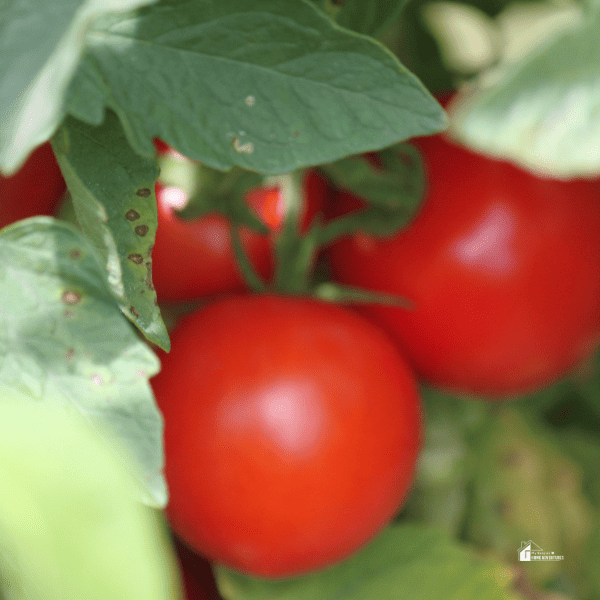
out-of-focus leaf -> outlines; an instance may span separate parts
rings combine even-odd
[[[531,580],[542,586],[563,575],[578,584],[582,593],[586,583],[581,577],[586,559],[585,551],[588,537],[597,515],[582,488],[582,469],[561,450],[557,434],[529,418],[525,419],[517,407],[505,405],[499,408],[488,428],[480,433],[480,443],[475,449],[479,457],[473,491],[468,537],[479,544],[493,548],[508,560],[517,560],[519,550],[530,541],[543,551],[564,557],[564,560],[545,559],[519,563]]]
[[[372,36],[376,36],[388,26],[399,14],[407,0],[341,0],[338,4],[342,5],[336,17],[337,24],[356,32]],[[336,4],[335,0],[329,0],[332,4]]]
[[[175,600],[180,598],[175,561],[165,525],[157,512],[136,502],[136,487],[128,472],[117,458],[117,451],[109,449],[81,417],[54,405],[21,401],[3,389],[0,404],[0,582],[0,597],[12,600]]]
[[[449,107],[452,117],[452,131],[462,141],[484,153],[513,161],[543,176],[566,178],[582,176],[596,176],[600,174],[600,73],[597,68],[600,61],[600,17],[583,22],[580,13],[568,13],[565,17],[562,33],[556,33],[523,56],[503,61],[499,67],[481,77],[478,83]]]
[[[495,63],[499,56],[503,40],[499,29],[493,20],[482,11],[471,5],[457,2],[439,1],[425,3],[423,10],[423,17],[425,22],[440,46],[444,62],[451,71],[459,73],[464,76],[469,76]]]
[[[229,600],[362,600],[369,598],[380,600],[396,600],[400,598],[434,598],[438,600],[516,600],[519,596],[509,591],[512,578],[511,570],[496,561],[482,558],[463,546],[453,541],[438,529],[409,524],[397,524],[390,527],[372,543],[352,558],[336,566],[308,576],[288,580],[272,581],[248,578],[222,568],[217,569],[217,582],[222,595]]]
[[[131,458],[140,487],[139,494],[146,503],[160,507],[166,505],[166,487],[162,474],[162,418],[154,402],[148,379],[159,371],[158,359],[138,337],[119,309],[108,286],[100,258],[90,244],[73,225],[47,217],[36,217],[12,225],[0,231],[0,401],[18,394],[26,402],[41,402],[79,413],[107,439],[118,439]]]
[[[456,398],[429,388],[423,388],[422,394],[425,407],[424,442],[419,458],[415,480],[402,516],[436,525],[453,535],[461,535],[468,498],[468,488],[474,473],[476,458],[473,454],[472,436],[487,419],[489,414],[489,404]]]
[[[86,41],[86,32],[94,20],[104,14],[130,10],[154,0],[65,0],[46,2],[35,0],[19,0],[0,4],[0,138],[0,171],[9,174],[15,172],[31,151],[51,136],[62,119],[62,105],[64,93],[81,57]]]
[[[402,12],[398,21],[398,26],[387,31],[384,42],[398,56],[402,63],[422,81],[431,92],[435,93],[455,89],[456,85],[455,76],[448,68],[444,61],[439,44],[429,29],[422,11],[422,1],[410,0]]]

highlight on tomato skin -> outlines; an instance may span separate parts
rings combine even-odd
[[[172,528],[192,548],[213,562],[253,576],[272,578],[288,577],[312,572],[346,559],[371,540],[390,521],[406,497],[412,481],[421,441],[421,408],[414,376],[385,333],[358,315],[339,306],[291,296],[254,295],[229,297],[215,302],[183,318],[171,334],[172,352],[159,354],[163,370],[150,381],[165,422],[165,473],[171,496],[165,512]]]
[[[34,150],[18,172],[9,177],[0,177],[0,229],[14,222],[27,218],[39,215],[53,215],[66,189],[66,185],[49,142],[46,142]]]
[[[414,310],[371,305],[362,307],[359,311],[387,329],[422,381],[455,393],[502,399],[528,393],[555,382],[592,354],[600,340],[600,180],[563,181],[540,178],[514,165],[472,152],[440,134],[413,140],[424,156],[429,185],[419,213],[398,235],[385,240],[359,233],[336,242],[328,252],[333,278],[343,283],[400,295],[414,302]],[[336,210],[359,208],[360,200],[341,197]]]

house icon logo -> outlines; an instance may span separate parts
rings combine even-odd
[[[554,552],[543,551],[540,547],[531,540],[527,541],[521,542],[521,546],[518,550],[519,561],[546,561],[550,560],[554,561],[559,560],[563,560],[564,556],[555,554]]]

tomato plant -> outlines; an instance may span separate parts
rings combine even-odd
[[[455,144],[441,134],[416,140],[426,162],[428,187],[423,205],[414,220],[394,237],[383,239],[357,233],[334,244],[329,253],[333,275],[340,282],[400,295],[413,303],[410,308],[369,305],[362,310],[390,331],[419,376],[438,387],[460,392],[495,397],[525,393],[555,381],[592,353],[600,339],[600,180],[563,181],[539,178],[511,164],[482,156]],[[358,200],[347,195],[338,198],[337,212],[357,207]]]
[[[393,0],[189,0],[94,2],[92,13],[75,10],[73,0],[0,2],[0,174],[0,281],[0,547],[0,598],[165,600],[187,594],[189,600],[389,599],[488,600],[499,598],[600,599],[600,351],[587,359],[600,340],[600,182],[567,179],[600,176],[598,53],[600,20],[587,3],[474,1],[452,3]],[[126,468],[112,494],[99,462],[66,430],[80,427],[103,444],[118,446],[106,459]],[[448,127],[454,140],[566,181],[544,179],[461,148],[438,134]],[[58,430],[65,456],[83,459],[71,467],[45,433],[57,431],[51,413],[74,416]],[[63,207],[54,208],[64,187],[53,152],[68,185]],[[518,402],[482,402],[482,397],[510,399],[533,390]]]
[[[194,219],[184,220],[178,216],[169,197],[181,195],[181,190],[156,183],[156,192],[158,207],[158,227],[155,244],[152,252],[153,266],[153,282],[159,299],[165,301],[177,301],[190,300],[224,292],[242,291],[245,287],[242,275],[236,260],[232,244],[230,218],[215,212]],[[270,229],[271,235],[262,235],[246,227],[240,227],[240,239],[242,246],[252,265],[263,279],[268,280],[273,273],[273,248],[274,238],[281,230],[285,217],[285,204],[278,186],[266,186],[250,190],[245,197],[247,203]],[[305,201],[300,214],[300,231],[305,233],[323,203],[326,183],[315,171],[307,171],[305,178]],[[158,151],[164,153],[168,148],[163,142],[155,141]]]
[[[38,215],[51,215],[54,211],[66,188],[65,183],[49,143],[45,143],[34,150],[19,171],[10,177],[0,177],[0,229],[16,221]]]
[[[172,333],[172,352],[161,356],[162,370],[151,382],[165,421],[166,476],[171,495],[166,513],[174,530],[194,549],[213,561],[255,576],[284,577],[316,570],[346,557],[368,541],[391,519],[406,494],[412,478],[420,440],[419,401],[413,376],[385,334],[361,317],[341,307],[293,297],[261,295],[225,298],[184,318]]]

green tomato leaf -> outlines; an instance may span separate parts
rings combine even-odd
[[[151,255],[157,224],[157,211],[154,185],[159,172],[155,161],[135,154],[127,142],[119,121],[113,113],[108,112],[104,124],[95,127],[68,117],[53,139],[53,147],[73,200],[77,220],[83,231],[101,253],[111,289],[123,312],[146,336],[149,340],[165,349],[169,348],[169,339],[160,315],[151,278]]]
[[[508,600],[518,598],[506,589],[511,582],[510,570],[491,560],[483,559],[464,547],[452,541],[438,529],[409,524],[397,524],[390,527],[367,547],[350,559],[336,566],[308,576],[285,580],[275,581],[253,579],[221,568],[216,570],[217,582],[222,595],[230,600],[362,600],[369,598],[380,600],[396,600],[400,598],[434,598],[438,600],[494,600],[501,598]]]
[[[363,0],[342,0],[337,2],[334,0],[328,0],[332,4],[340,4],[341,8],[336,16],[336,20],[339,25],[356,32],[368,35],[375,36],[385,29],[400,13],[407,0],[373,0],[366,2]]]
[[[333,193],[338,196],[330,205],[335,211],[338,202],[344,210],[342,216],[332,218],[324,225],[320,235],[320,244],[325,245],[347,234],[357,232],[378,236],[388,236],[397,233],[415,214],[422,201],[425,190],[425,176],[422,158],[416,149],[409,144],[399,144],[382,150],[375,157],[378,166],[374,166],[363,156],[350,156],[334,163],[322,165],[319,168],[339,191]],[[350,201],[351,205],[345,206]]]
[[[63,117],[62,104],[65,91],[76,69],[86,42],[86,32],[92,22],[104,14],[130,10],[155,0],[57,0],[42,3],[37,0],[21,0],[0,3],[0,47],[2,51],[0,58],[0,170],[7,174],[14,173],[33,149],[51,136]]]
[[[117,112],[132,146],[141,154],[152,155],[151,137],[159,137],[184,155],[217,169],[226,170],[236,165],[258,172],[282,174],[303,166],[329,162],[349,154],[382,148],[416,135],[423,135],[445,128],[446,116],[422,84],[398,62],[394,55],[373,39],[341,29],[306,0],[291,3],[287,0],[223,0],[219,2],[173,0],[142,9],[136,14],[105,19],[88,32],[89,48],[70,87],[65,110],[87,123],[100,124],[106,106]]]
[[[539,585],[545,585],[562,576],[577,584],[583,584],[580,573],[588,568],[584,564],[596,557],[586,557],[585,550],[591,529],[598,520],[598,513],[583,492],[581,467],[561,450],[560,435],[526,416],[513,404],[499,409],[487,428],[482,430],[479,443],[475,447],[478,458],[473,488],[471,512],[467,528],[469,538],[479,544],[494,548],[504,558],[515,560],[523,542],[531,541],[546,552],[553,552],[565,560],[543,560],[519,563],[529,579]],[[583,587],[578,592],[583,597]]]
[[[159,371],[159,364],[155,355],[138,337],[119,309],[108,286],[100,258],[90,244],[73,225],[47,217],[37,217],[13,224],[0,232],[0,399],[17,394],[25,401],[37,400],[78,412],[105,437],[119,439],[131,456],[140,486],[139,494],[146,503],[160,507],[166,505],[166,487],[162,474],[162,418],[154,402],[148,379]]]
[[[468,505],[468,487],[473,477],[474,466],[476,459],[471,441],[474,433],[486,422],[489,414],[489,404],[456,398],[429,388],[422,388],[421,392],[425,407],[424,443],[419,456],[416,475],[411,493],[403,510],[403,516],[433,524],[453,535],[457,536],[461,534]]]
[[[382,164],[380,168],[373,166],[362,156],[357,155],[346,157],[334,163],[320,165],[319,169],[324,172],[334,185],[367,201],[391,209],[402,209],[412,213],[423,197],[425,188],[425,176],[422,158],[418,151],[409,144],[400,144],[383,150],[377,154],[377,161]]]
[[[421,0],[412,0],[406,5],[397,21],[397,26],[386,33],[386,44],[397,55],[401,62],[423,82],[431,92],[444,92],[454,89],[456,85],[455,79],[448,69],[444,61],[437,41],[427,27],[423,14],[423,4],[430,4]]]
[[[588,574],[588,585],[596,592],[588,597],[596,596],[600,595],[600,564],[598,560],[593,561],[589,561],[590,570]],[[597,523],[589,537],[586,555],[597,558],[600,554],[600,523]]]
[[[0,409],[0,597],[9,600],[163,600],[180,598],[175,559],[165,527],[157,512],[136,502],[136,486],[114,450],[109,449],[81,417],[47,404],[22,402],[9,391],[3,391]]]
[[[582,366],[577,374],[575,381],[578,390],[583,400],[587,405],[595,414],[595,420],[600,419],[600,351],[596,351],[594,355]]]
[[[368,2],[361,0],[309,0],[323,12],[337,22],[341,26],[356,32],[372,36],[376,36],[384,30],[399,14],[407,0],[372,0]]]
[[[569,525],[581,539],[581,525],[588,525],[584,537],[583,548],[578,549],[582,559],[577,563],[574,575],[581,597],[590,598],[600,596],[600,563],[598,559],[600,552],[600,482],[598,476],[598,464],[600,464],[600,443],[596,434],[597,429],[589,433],[582,430],[574,424],[557,429],[556,441],[561,450],[575,461],[581,471],[581,477],[571,481],[567,479],[562,482],[567,484],[567,490],[574,485],[580,485],[585,497],[590,500],[594,507],[593,524],[590,528],[589,523],[582,523],[578,517],[579,509],[577,504],[565,506],[568,515],[575,517],[575,522]],[[564,501],[569,502],[569,498],[567,494]]]
[[[507,60],[491,73],[486,73],[480,80],[480,86],[448,108],[451,114],[453,133],[468,145],[493,156],[510,160],[542,175],[560,178],[600,175],[600,96],[598,92],[600,76],[597,66],[600,61],[600,17],[584,22],[574,16],[571,20],[566,19],[567,31],[555,35],[519,60]]]

